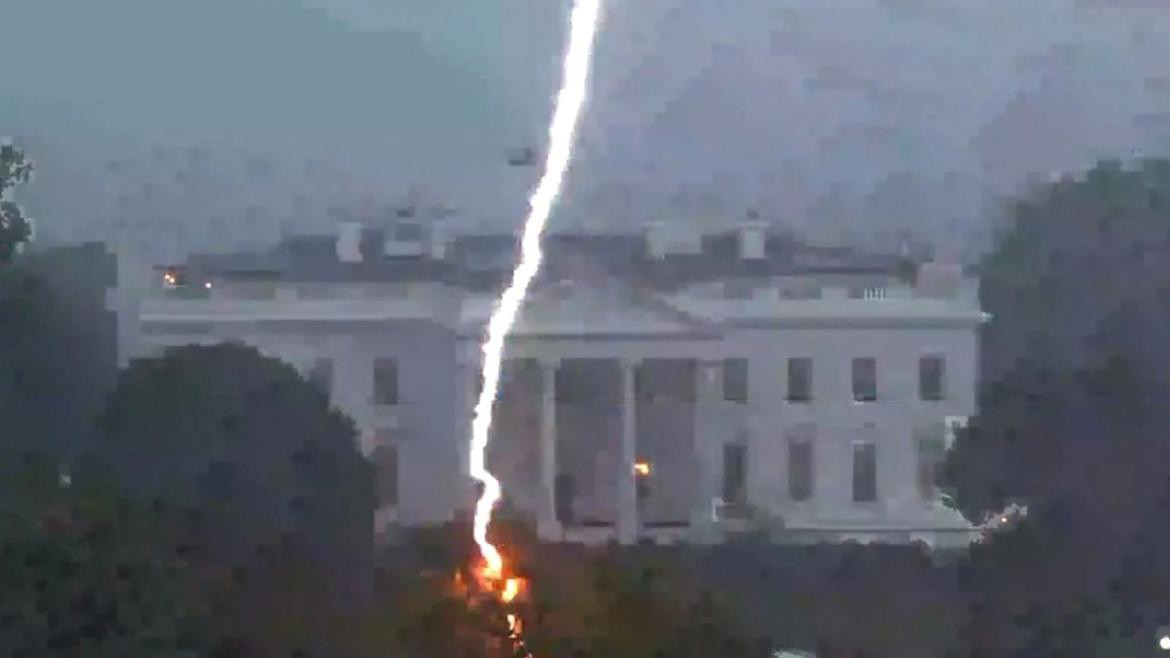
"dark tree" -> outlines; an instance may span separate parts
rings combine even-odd
[[[352,422],[330,406],[324,396],[289,366],[238,344],[174,347],[164,357],[138,360],[122,372],[99,420],[94,450],[85,472],[90,477],[109,478],[136,498],[168,500],[190,510],[202,551],[218,563],[242,569],[245,574],[272,563],[305,564],[326,575],[340,601],[358,602],[370,580],[373,512],[372,469],[359,452]],[[332,601],[331,592],[323,591],[321,596]]]
[[[94,419],[110,390],[117,372],[116,317],[106,306],[106,290],[115,284],[114,258],[100,243],[29,252],[0,270],[0,414],[5,428],[0,433],[0,473],[22,461],[30,452],[60,463],[79,453],[91,438]]]
[[[1162,581],[1153,556],[1170,551],[1163,531],[1170,470],[1170,416],[1164,409],[1170,394],[1170,161],[1153,159],[1130,169],[1104,162],[1080,178],[1069,178],[1038,189],[1016,206],[1012,223],[981,267],[981,302],[994,317],[984,332],[979,416],[960,438],[948,461],[948,478],[964,513],[974,520],[1016,498],[1028,504],[1028,518],[1018,527],[994,536],[987,545],[975,548],[959,568],[959,584],[968,609],[960,655],[980,656],[1019,655],[1130,655],[1135,646],[1150,651],[1149,623],[1136,610],[1166,609],[1170,596],[1147,586]],[[1146,586],[1138,573],[1150,575]]]
[[[42,463],[30,463],[8,485],[23,493],[20,506],[6,505],[0,516],[0,619],[0,655],[45,658],[195,658],[211,647],[208,607],[201,598],[201,578],[190,562],[160,539],[175,521],[163,510],[125,504],[106,492],[59,486],[55,470]]]
[[[0,142],[0,266],[11,260],[21,244],[27,241],[30,236],[31,230],[18,205],[9,198],[9,190],[19,184],[27,182],[33,173],[34,166],[32,162],[26,159],[24,151],[10,144]]]
[[[1027,498],[1036,503],[1074,498],[1111,517],[1125,512],[1130,503],[1158,494],[1170,468],[1164,408],[1170,385],[1170,160],[1153,160],[1131,169],[1104,162],[1080,179],[1066,179],[1036,191],[1015,207],[1014,221],[981,266],[981,303],[994,317],[984,330],[980,416],[955,448],[949,472],[964,512],[975,518],[1013,498]]]

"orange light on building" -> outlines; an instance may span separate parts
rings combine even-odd
[[[635,462],[634,469],[636,475],[643,477],[651,475],[651,468],[648,462],[643,461]]]

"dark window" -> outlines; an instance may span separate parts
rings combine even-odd
[[[399,463],[397,446],[390,444],[383,444],[376,447],[371,454],[371,461],[374,465],[376,474],[377,498],[379,506],[396,506],[399,501]]]
[[[318,358],[313,363],[308,375],[309,382],[327,397],[331,394],[333,375],[333,363],[331,359],[325,358]]]
[[[918,466],[917,480],[920,493],[923,498],[929,500],[935,497],[945,458],[946,447],[942,427],[936,432],[930,435],[921,435],[917,438]]]
[[[571,474],[558,474],[554,482],[554,502],[557,521],[566,526],[575,525],[576,521],[573,515],[574,499],[576,494],[575,479]]]
[[[812,400],[812,390],[813,378],[812,359],[806,357],[788,358],[787,365],[787,400],[793,402],[806,402]]]
[[[723,394],[726,401],[744,403],[748,401],[748,360],[739,358],[725,359],[723,371],[724,376],[723,383]]]
[[[945,359],[940,356],[927,356],[921,358],[919,364],[919,392],[921,400],[930,401],[938,401],[945,398]]]
[[[373,385],[374,389],[373,400],[375,404],[384,405],[396,405],[399,401],[398,365],[396,360],[392,358],[378,358],[374,360],[373,375]]]
[[[747,446],[743,444],[725,444],[723,458],[723,487],[722,498],[726,504],[741,505],[746,504],[746,484]]]
[[[873,401],[877,399],[877,379],[876,358],[854,358],[852,364],[852,384],[854,401]]]
[[[866,442],[862,443],[855,443],[853,447],[853,502],[873,502],[877,500],[877,478],[876,447],[874,443]]]
[[[805,501],[812,497],[814,485],[813,444],[811,440],[805,439],[790,439],[788,446],[788,487],[790,498],[795,501]]]

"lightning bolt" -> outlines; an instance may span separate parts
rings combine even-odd
[[[577,123],[586,99],[589,73],[595,37],[600,20],[600,0],[576,0],[571,12],[568,44],[563,62],[562,80],[549,129],[549,146],[543,175],[529,199],[530,212],[523,226],[520,260],[489,321],[486,339],[482,345],[482,387],[474,412],[470,445],[470,475],[484,486],[476,505],[473,527],[473,537],[485,562],[485,575],[493,579],[501,578],[503,570],[503,560],[498,550],[486,537],[493,510],[501,495],[499,480],[486,467],[486,450],[493,418],[493,409],[498,391],[504,341],[514,324],[519,310],[540,267],[543,258],[541,240],[553,207],[559,196],[571,158]]]

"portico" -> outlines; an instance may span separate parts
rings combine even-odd
[[[679,313],[631,303],[619,294],[607,300],[575,298],[581,305],[554,304],[540,294],[535,295],[508,341],[497,413],[498,431],[509,425],[505,418],[536,417],[536,440],[525,445],[523,430],[509,427],[514,436],[493,435],[493,441],[509,442],[514,453],[533,448],[539,455],[539,486],[529,500],[516,502],[535,516],[540,537],[547,541],[618,541],[629,545],[645,532],[688,534],[710,521],[718,489],[717,439],[703,414],[718,404],[718,373],[722,342],[710,326]],[[517,491],[534,491],[522,480],[524,471],[499,459],[506,493],[511,480]],[[468,364],[478,354],[479,344],[467,336],[463,348]],[[638,474],[636,463],[644,461],[650,472]],[[562,291],[555,302],[573,299]]]

